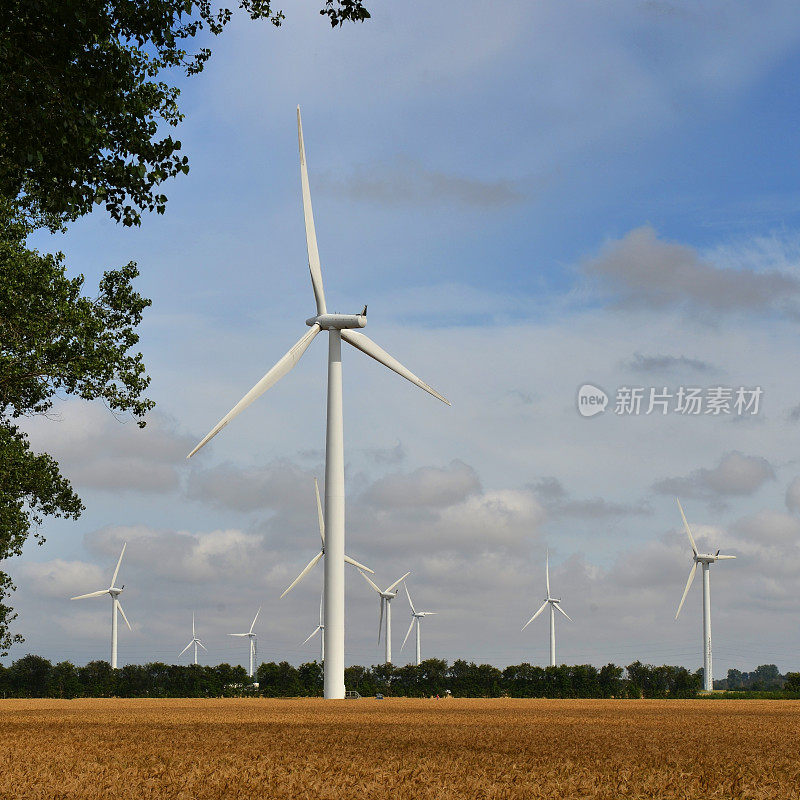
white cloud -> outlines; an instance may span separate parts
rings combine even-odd
[[[25,425],[34,448],[51,453],[59,463],[63,472],[78,490],[91,489],[111,492],[132,491],[151,493],[172,493],[179,488],[181,470],[185,457],[196,441],[195,437],[181,432],[173,419],[157,410],[147,415],[147,426],[141,430],[130,417],[119,418],[97,403],[71,401],[58,408],[56,414],[29,419]]]

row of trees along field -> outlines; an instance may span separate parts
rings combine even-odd
[[[539,667],[525,663],[500,669],[487,664],[478,665],[461,660],[449,664],[441,659],[428,659],[419,666],[350,666],[345,671],[346,688],[367,696],[381,693],[387,696],[415,697],[445,694],[449,690],[455,697],[642,698],[695,697],[701,686],[701,670],[693,673],[682,667],[645,665],[637,661],[625,668],[610,664],[598,669],[590,665]],[[106,661],[94,661],[79,667],[67,661],[54,664],[39,656],[27,655],[7,667],[0,665],[0,691],[3,697],[209,697],[251,695],[275,697],[321,696],[323,683],[322,665],[314,661],[295,667],[287,662],[261,663],[256,674],[257,689],[242,667],[223,664],[217,666],[150,664],[125,666],[115,672]],[[787,673],[780,688],[800,693],[800,673]],[[772,674],[772,664],[756,669]]]

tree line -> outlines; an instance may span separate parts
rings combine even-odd
[[[420,697],[451,694],[456,697],[637,698],[687,698],[696,696],[702,685],[701,670],[692,673],[684,667],[647,665],[637,661],[624,668],[613,664],[597,668],[591,665],[540,667],[525,663],[500,669],[490,665],[457,660],[451,664],[442,659],[427,659],[418,666],[351,666],[345,669],[346,689],[367,696],[374,695]],[[106,661],[93,661],[81,667],[67,661],[55,663],[36,655],[27,655],[6,666],[0,665],[0,696],[21,698],[140,697],[213,697],[255,695],[267,697],[313,697],[323,695],[323,668],[319,662],[304,663],[296,667],[285,661],[262,663],[251,680],[243,667],[224,663],[215,666],[195,665],[169,665],[164,663],[130,664],[114,671]],[[800,673],[788,673],[784,678],[784,688],[800,692]]]

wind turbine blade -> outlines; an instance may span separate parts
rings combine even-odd
[[[390,592],[406,578],[412,573],[409,571],[399,578],[385,590],[385,594],[386,593]]]
[[[315,324],[256,384],[212,429],[186,457],[190,458],[196,453],[225,427],[228,423],[289,372],[297,363],[315,337],[321,330],[319,325]]]
[[[345,562],[354,566],[369,573],[374,574],[374,570],[373,570],[357,561],[349,556],[345,555],[344,560]]]
[[[179,657],[183,655],[183,654],[187,652],[194,642],[194,640],[193,640],[180,652]]]
[[[437,612],[424,611],[422,612],[418,612],[417,616],[423,616],[436,615],[439,613]]]
[[[407,584],[404,583],[404,586],[407,596],[412,612],[412,614],[415,614],[416,612],[407,587]]]
[[[261,610],[260,606],[254,618],[249,630],[249,633],[252,633],[256,622]]]
[[[132,631],[132,628],[119,601],[117,599],[117,607],[121,614],[128,628]]]
[[[208,653],[207,649],[203,643],[199,640],[197,640],[197,644],[204,650]]]
[[[325,537],[325,528],[323,507],[322,506],[317,478],[315,476],[314,481],[315,485],[316,499],[318,514],[319,529],[322,543],[324,547]]]
[[[302,642],[300,646],[304,645],[305,644],[313,638],[316,634],[322,630],[321,626],[317,626],[317,628]]]
[[[240,637],[246,637],[250,635],[247,633],[230,633],[227,635],[231,636]]]
[[[359,572],[362,576],[376,592],[380,595],[381,591],[377,585],[359,568]]]
[[[716,556],[717,560],[723,560],[734,559],[737,557],[733,555],[718,555]]]
[[[84,599],[88,598],[97,597],[108,594],[108,590],[102,590],[69,598],[72,600]]]
[[[525,624],[521,630],[524,631],[525,628],[541,614],[548,605],[548,601],[545,601],[542,605],[532,617]]]
[[[192,625],[193,639],[196,638],[195,625],[195,614],[193,611],[192,621]]]
[[[443,396],[409,370],[368,337],[351,329],[345,329],[340,332],[343,339],[362,352],[376,360],[449,406],[452,404]]]
[[[306,566],[285,591],[281,594],[281,599],[314,567],[323,556],[325,552],[320,551]]]
[[[549,548],[546,552],[546,585],[547,597],[550,598],[551,596],[550,590],[549,571]]]
[[[685,515],[684,511],[678,498],[676,496],[676,501],[677,501],[686,531],[689,538],[694,555],[697,555],[698,551],[692,534]]]
[[[695,576],[697,569],[697,561],[692,566],[690,572],[678,609],[676,613],[675,618],[677,620],[689,590],[691,586]]]
[[[297,111],[298,135],[301,175],[302,196],[306,235],[309,267],[318,315],[326,313],[326,308],[322,277],[311,200],[302,127],[300,109],[298,105]]]
[[[554,604],[555,608],[562,614],[570,621],[572,622],[573,621],[565,611],[561,608],[559,604],[555,603]]]
[[[125,541],[113,575],[110,586],[114,587],[117,578],[121,563],[127,544]]]
[[[411,622],[404,639],[400,649],[402,650],[408,638],[412,631],[415,621],[416,621],[414,617],[412,616]]]
[[[379,622],[378,639],[378,643],[380,643],[380,640],[382,628],[382,624],[384,612],[384,606],[385,600],[381,595],[380,600],[380,611]]]

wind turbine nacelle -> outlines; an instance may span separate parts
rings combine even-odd
[[[358,328],[364,328],[367,323],[367,318],[365,314],[348,315],[344,314],[328,314],[326,313],[307,319],[306,324],[310,327],[317,323],[322,330],[338,330]]]

